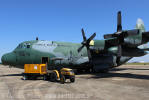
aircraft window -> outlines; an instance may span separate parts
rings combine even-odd
[[[19,48],[19,45],[16,47]]]
[[[22,45],[20,44],[16,47],[18,48],[22,48]]]
[[[22,48],[22,45],[19,45],[19,48]]]
[[[25,43],[22,47],[22,48],[26,48],[26,47]]]
[[[30,48],[30,45],[28,43],[27,48]]]
[[[25,44],[20,44],[16,47],[19,48],[30,48],[30,43],[23,43]]]

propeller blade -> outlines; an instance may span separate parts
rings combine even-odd
[[[122,57],[117,57],[116,61],[117,65],[118,66],[120,62],[120,58]]]
[[[89,48],[87,48],[87,51],[89,60],[90,62],[92,58],[91,55]]]
[[[104,39],[107,39],[112,38],[112,34],[105,34],[104,37]]]
[[[122,26],[121,19],[121,11],[119,11],[117,15],[117,32],[123,31],[122,30]]]
[[[122,50],[121,45],[118,45],[118,48],[116,61],[117,65],[119,65],[121,56],[122,56]]]
[[[86,41],[86,38],[85,33],[83,27],[81,31],[82,31],[83,40]]]
[[[84,45],[82,45],[79,49],[78,47],[78,52],[79,52],[83,49]]]
[[[118,45],[117,57],[121,57],[122,53],[122,50],[121,45]]]
[[[94,33],[87,41],[88,44],[92,39],[93,41],[93,39],[96,35],[96,33]]]

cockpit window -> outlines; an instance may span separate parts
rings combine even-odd
[[[22,43],[24,44],[19,44],[17,48],[30,48],[30,43]]]
[[[16,47],[18,48],[22,48],[22,45],[20,44]]]
[[[30,48],[30,45],[28,43],[27,48]]]

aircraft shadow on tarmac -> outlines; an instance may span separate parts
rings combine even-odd
[[[116,77],[127,78],[140,79],[149,80],[149,75],[141,75],[137,74],[125,73],[113,73],[110,72],[106,73],[94,74],[95,76],[90,77],[93,78],[109,78]]]
[[[148,75],[143,74],[145,75],[141,74],[143,75],[139,74],[126,73],[128,72],[124,73],[119,72],[117,73],[118,72],[114,73],[116,71],[129,70],[149,70],[148,68],[146,69],[142,69],[138,68],[140,69],[134,68],[115,68],[111,69],[108,73],[103,73],[93,74],[94,76],[90,78],[110,78],[114,77],[127,78],[140,79],[149,80],[149,75]]]
[[[91,74],[94,76],[88,78],[97,78],[95,79],[100,78],[98,79],[103,78],[110,78],[114,77],[127,78],[140,79],[149,80],[149,75],[141,74],[143,75],[139,74],[126,73],[128,72],[125,73],[117,72],[116,71],[131,70],[149,70],[148,68],[144,69],[140,69],[139,67],[139,69],[135,68],[114,68],[110,70],[108,71],[110,72],[104,73],[91,73],[87,72],[83,73],[79,73],[79,75],[87,74]],[[117,73],[114,73],[115,72]]]
[[[109,71],[116,71],[129,70],[149,70],[149,68],[142,68],[144,69],[138,68],[114,68]]]

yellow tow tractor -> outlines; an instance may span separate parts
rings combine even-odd
[[[50,76],[50,80],[53,82],[58,81],[56,80],[60,80],[60,81],[63,85],[66,81],[67,78],[68,80],[69,78],[70,82],[75,82],[75,74],[73,70],[69,68],[63,68],[58,71],[59,70],[53,70],[53,72],[48,74],[51,74],[47,76]]]
[[[62,68],[59,70],[47,70],[47,65],[45,64],[25,64],[24,67],[23,79],[25,80],[32,79],[36,79],[38,77],[43,77],[44,80],[49,80],[53,82],[55,82],[59,80],[60,80],[60,82],[64,84],[66,80],[66,79],[70,79],[70,82],[75,82],[75,75],[73,70],[68,68]]]
[[[65,81],[66,79],[70,79],[70,82],[75,82],[75,75],[73,70],[68,68],[63,68],[60,70],[61,74],[61,78],[60,79],[61,83],[65,83]]]

